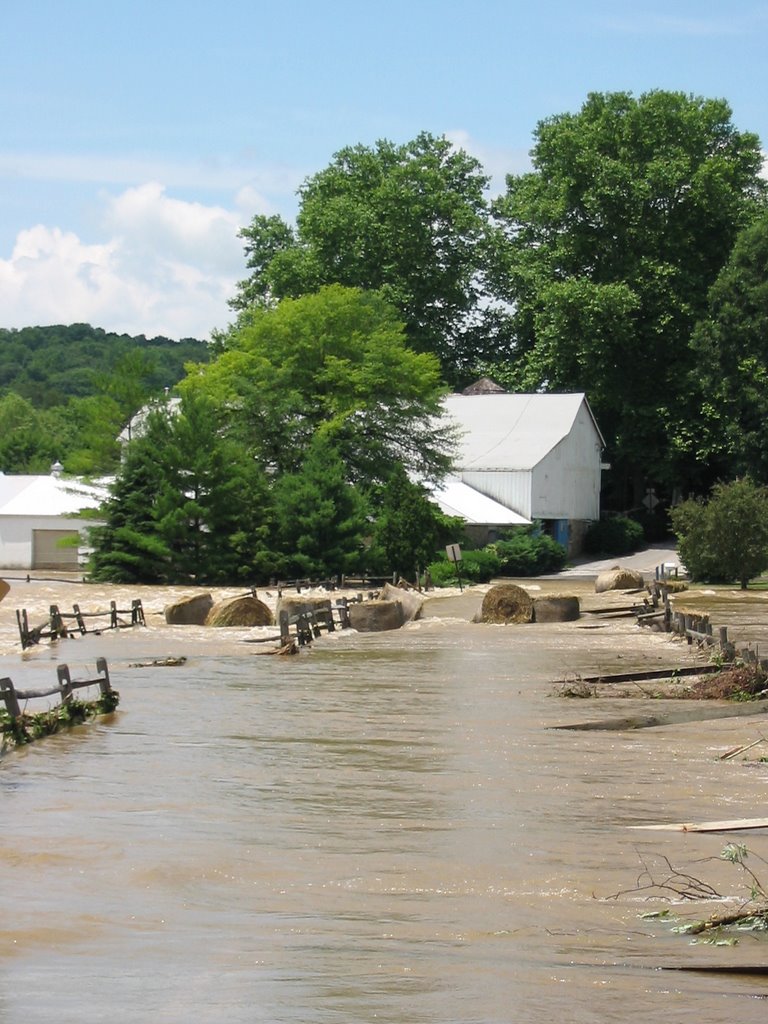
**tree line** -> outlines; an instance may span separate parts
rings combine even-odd
[[[450,466],[453,440],[436,415],[444,392],[488,375],[511,390],[586,391],[608,445],[603,507],[630,512],[652,486],[665,506],[693,492],[706,494],[716,481],[747,473],[765,483],[765,415],[768,217],[759,138],[736,128],[726,101],[657,90],[635,97],[627,92],[590,94],[579,111],[546,117],[535,128],[531,171],[507,176],[504,192],[493,199],[481,163],[446,139],[424,132],[411,142],[346,147],[301,186],[295,225],[277,216],[256,215],[242,230],[247,271],[232,299],[233,322],[213,335],[210,362],[191,366],[179,386],[181,416],[159,409],[147,443],[133,442],[123,465],[97,556],[135,557],[128,542],[158,545],[148,554],[182,577],[205,564],[204,550],[221,548],[204,574],[213,579],[225,548],[246,575],[270,564],[341,571],[351,558],[375,560],[387,494],[405,482],[438,480]],[[195,482],[193,454],[196,445],[221,462],[206,482]],[[143,475],[125,490],[129,472],[138,472],[131,453],[143,453]],[[141,508],[123,520],[130,496],[142,492]],[[196,553],[187,567],[181,564],[184,550]],[[230,495],[217,512],[215,493]]]
[[[68,473],[90,475],[113,472],[119,463],[120,449],[117,437],[137,410],[148,400],[174,386],[184,375],[185,363],[207,361],[209,349],[205,342],[194,339],[173,340],[163,337],[117,335],[86,324],[25,327],[17,330],[0,329],[0,471],[7,473],[46,473],[54,461],[60,461]]]

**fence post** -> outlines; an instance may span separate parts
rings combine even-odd
[[[290,633],[289,614],[287,610],[281,610],[279,614],[280,639],[282,647],[290,643]]]
[[[61,664],[57,666],[57,675],[61,691],[61,703],[69,702],[72,698],[72,689],[70,671],[67,664]]]
[[[56,639],[60,636],[65,639],[68,636],[67,629],[57,605],[50,605],[50,621],[51,639]]]
[[[80,608],[78,604],[73,604],[73,610],[77,624],[81,634],[85,634],[87,630]]]
[[[9,716],[13,719],[17,719],[21,716],[21,712],[16,695],[13,683],[11,679],[7,677],[0,679],[0,699],[4,699]]]
[[[343,629],[349,628],[349,619],[348,600],[345,596],[337,600],[336,604],[339,614],[340,627]]]
[[[107,662],[104,657],[98,657],[96,663],[97,672],[101,674],[102,678],[99,680],[99,684],[101,695],[105,696],[111,693],[111,684]]]
[[[16,613],[17,623],[19,631],[22,650],[26,649],[29,644],[29,637],[27,613],[24,608],[21,613],[17,608]]]

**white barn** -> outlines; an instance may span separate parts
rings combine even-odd
[[[96,508],[105,498],[104,489],[87,485],[75,479],[66,480],[54,475],[7,475],[0,473],[0,564],[3,568],[72,571],[80,569],[79,548],[86,545],[85,530],[90,526],[97,525],[97,520],[81,518],[78,514],[84,510]]]
[[[580,551],[586,527],[600,515],[601,458],[604,441],[584,394],[512,394],[494,392],[479,394],[454,394],[445,399],[446,412],[459,428],[460,442],[453,472],[463,484],[527,520],[541,520],[546,530],[572,554]],[[498,530],[488,523],[487,540],[493,539]]]

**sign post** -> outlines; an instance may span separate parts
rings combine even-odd
[[[450,544],[446,546],[446,553],[449,560],[450,561],[455,564],[459,585],[460,591],[463,592],[463,588],[460,571],[462,558],[460,546],[459,544]]]

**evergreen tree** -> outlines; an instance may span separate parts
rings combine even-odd
[[[216,433],[211,407],[203,398],[191,397],[183,400],[177,415],[159,407],[147,419],[145,434],[129,443],[126,458],[118,474],[107,507],[107,523],[93,534],[92,578],[105,581],[226,583],[263,576],[270,563],[265,553],[270,521],[268,490],[263,474],[239,446]]]
[[[336,449],[318,434],[310,444],[301,468],[280,478],[274,488],[276,543],[283,556],[281,567],[283,575],[305,577],[328,577],[354,571],[359,568],[366,525],[365,504],[356,488],[347,482],[346,468]]]
[[[443,528],[445,519],[436,505],[430,501],[424,488],[412,482],[402,466],[397,465],[383,489],[381,509],[376,522],[375,543],[383,552],[386,563],[390,570],[415,580],[419,570],[433,561]]]
[[[90,575],[93,580],[105,582],[154,583],[168,581],[172,575],[169,549],[157,527],[157,496],[163,481],[163,468],[157,457],[155,445],[166,423],[159,418],[152,431],[153,436],[142,437],[131,444],[113,485],[111,495],[106,505],[106,525],[91,531],[91,542],[94,548],[91,558]]]

